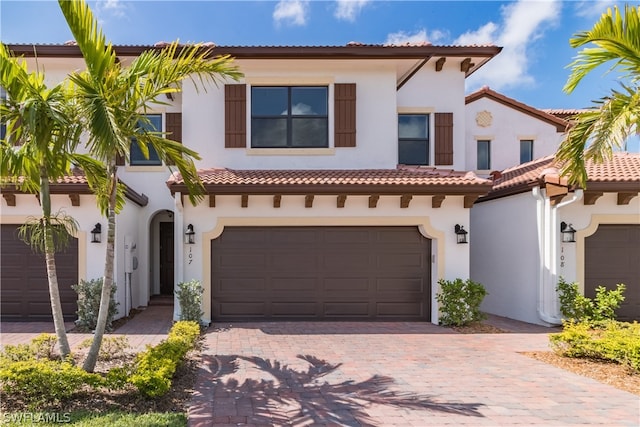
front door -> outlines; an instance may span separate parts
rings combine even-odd
[[[173,295],[174,287],[174,226],[173,222],[160,222],[160,294],[165,295]]]

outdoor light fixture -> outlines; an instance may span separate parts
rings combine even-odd
[[[94,228],[93,228],[91,232],[92,238],[91,243],[101,243],[101,225],[100,223],[96,223]]]
[[[194,244],[195,242],[195,233],[194,228],[192,224],[189,224],[185,233],[185,243],[190,244]]]
[[[576,230],[573,228],[571,224],[567,224],[566,222],[562,221],[560,225],[560,230],[562,234],[562,242],[564,243],[568,243],[575,242],[575,234]]]
[[[457,239],[457,243],[460,244],[464,244],[468,243],[467,240],[467,236],[468,232],[464,229],[462,225],[456,224],[454,230],[455,228],[455,232]]]

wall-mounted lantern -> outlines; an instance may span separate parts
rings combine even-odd
[[[100,223],[96,223],[94,227],[91,231],[91,234],[92,238],[91,243],[101,243],[101,225]]]
[[[188,244],[194,244],[195,242],[195,233],[194,228],[192,224],[188,224],[185,234],[185,243]]]
[[[457,243],[460,244],[464,244],[468,243],[467,238],[468,232],[464,229],[462,225],[456,224],[454,229],[457,239]]]
[[[576,231],[572,226],[571,224],[567,224],[566,222],[562,221],[560,225],[560,230],[562,234],[562,242],[564,243],[568,243],[575,242],[575,235]]]

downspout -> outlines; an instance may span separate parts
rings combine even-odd
[[[184,265],[182,261],[183,260],[184,246],[181,239],[183,238],[184,232],[184,213],[182,201],[182,195],[179,191],[174,194],[175,211],[174,222],[174,282],[174,305],[173,320],[176,321],[180,320],[181,312],[179,302],[177,298],[176,285],[183,281],[184,271]]]
[[[555,290],[555,285],[558,281],[558,250],[560,243],[560,225],[557,218],[558,214],[557,213],[559,209],[582,199],[584,192],[582,189],[576,189],[570,199],[557,204],[557,205],[551,207],[551,230],[550,228],[552,245],[551,247],[552,251],[551,266],[551,282]],[[551,305],[552,313],[560,314],[559,300],[555,294],[554,297],[551,301]]]
[[[551,206],[551,200],[542,194],[540,187],[533,187],[532,194],[537,201],[536,205],[539,257],[538,284],[537,313],[540,319],[547,323],[554,325],[559,325],[563,322],[559,314],[559,308],[555,285],[557,281],[557,250],[559,243],[557,216],[557,209],[568,205],[582,199],[584,191],[580,189],[576,190],[570,199],[555,206]],[[550,305],[551,314],[547,309]]]

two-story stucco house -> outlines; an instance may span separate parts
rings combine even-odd
[[[116,273],[121,314],[134,307],[147,305],[153,295],[172,294],[177,283],[197,278],[204,284],[204,320],[293,319],[396,319],[437,321],[437,279],[469,278],[469,244],[458,244],[455,229],[470,227],[470,208],[479,197],[488,193],[494,183],[467,171],[470,160],[466,137],[465,78],[501,51],[496,46],[370,45],[351,43],[345,46],[215,47],[214,53],[233,55],[245,77],[198,93],[189,85],[150,116],[153,124],[202,155],[197,165],[207,192],[205,201],[194,207],[187,202],[184,182],[152,155],[147,159],[133,149],[130,162],[121,166],[119,176],[129,187],[127,208],[117,219]],[[14,228],[39,211],[37,197],[4,187],[2,206],[2,318],[32,319],[47,315],[48,300],[37,284],[46,280],[29,251],[15,239]],[[82,279],[101,277],[105,245],[92,233],[98,224],[107,228],[81,175],[56,183],[53,203],[80,221],[76,246],[61,259],[63,288]],[[32,67],[34,53],[52,81],[83,65],[77,47],[72,45],[12,45],[14,54],[27,56]],[[154,46],[115,46],[116,53],[123,62]],[[72,318],[74,294],[64,291],[66,314]]]
[[[603,164],[587,163],[588,182],[585,189],[571,187],[559,176],[559,167],[554,160],[554,153],[562,140],[570,117],[580,110],[539,110],[491,90],[486,87],[467,96],[467,169],[475,170],[481,176],[491,171],[494,184],[491,192],[477,201],[471,212],[471,277],[485,286],[489,293],[481,308],[487,312],[532,323],[548,325],[562,322],[556,288],[561,277],[570,282],[577,281],[582,292],[592,298],[598,285],[613,290],[618,282],[626,285],[625,299],[617,313],[621,320],[640,320],[640,185],[640,154],[619,152]],[[475,167],[484,161],[489,161],[488,167]]]

